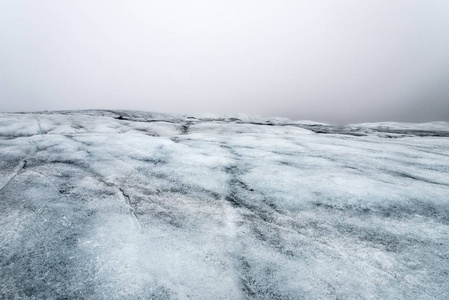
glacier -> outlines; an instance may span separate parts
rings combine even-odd
[[[449,123],[372,123],[341,126],[315,122],[251,116],[179,115],[119,110],[87,110],[29,113],[0,113],[0,298],[5,299],[449,299]]]

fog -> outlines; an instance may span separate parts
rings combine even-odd
[[[449,1],[445,0],[289,1],[220,1],[214,0],[182,1],[117,1],[71,1],[53,0],[41,1],[5,0],[0,2],[0,111],[25,111],[100,108],[109,109],[119,108],[184,114],[209,112],[219,114],[243,113],[340,123],[383,121],[404,121],[419,122],[449,119]]]

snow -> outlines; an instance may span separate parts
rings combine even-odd
[[[187,116],[130,111],[96,111],[92,110],[31,113],[1,113],[0,121],[0,298],[77,299],[346,299],[393,299],[398,298],[447,299],[449,295],[449,124],[443,122],[420,124],[385,123],[338,126],[314,122],[240,115],[230,116],[199,115]]]

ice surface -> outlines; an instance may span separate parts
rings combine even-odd
[[[449,124],[444,122],[421,124],[384,123],[343,126],[240,115],[223,117],[211,115],[178,116],[132,111],[62,111],[27,114],[0,113],[0,298],[63,299],[418,299],[448,299],[449,292]]]

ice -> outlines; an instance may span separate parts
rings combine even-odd
[[[173,115],[132,111],[96,111],[92,110],[31,113],[1,113],[0,119],[0,298],[61,299],[337,299],[397,299],[447,299],[449,295],[449,175],[449,126],[444,122],[421,124],[386,123],[339,126],[314,122],[240,115]]]

